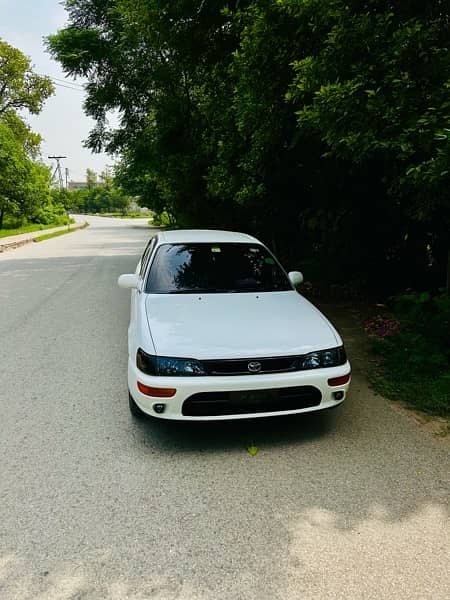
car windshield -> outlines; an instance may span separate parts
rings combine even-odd
[[[147,279],[146,293],[211,293],[291,291],[292,287],[283,270],[270,253],[262,245],[241,243],[193,243],[189,244],[163,244],[158,248]]]

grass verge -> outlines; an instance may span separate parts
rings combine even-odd
[[[86,227],[90,224],[86,223],[81,227],[75,228],[70,229],[70,228],[67,229],[54,232],[33,238],[33,242],[39,242],[63,235],[86,228]]]
[[[372,350],[379,358],[369,374],[369,379],[374,389],[382,395],[390,399],[402,401],[426,413],[450,418],[450,298],[444,289],[434,293],[426,292],[414,292],[409,290],[390,299],[391,310],[390,314],[378,315],[365,321],[364,328],[370,337]]]
[[[47,224],[42,224],[38,223],[32,224],[28,224],[20,227],[8,229],[0,229],[0,238],[2,238],[37,231],[49,229],[66,225],[68,223],[62,223],[59,219],[59,221],[53,223]],[[70,223],[74,223],[74,220],[70,218]]]
[[[403,402],[429,414],[450,418],[450,375],[444,375],[435,379],[426,376],[422,377],[412,377],[408,378],[388,373],[379,368],[369,373],[369,380],[374,390],[384,397],[391,400]]]

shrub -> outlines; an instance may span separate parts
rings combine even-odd
[[[45,225],[63,225],[69,223],[69,219],[66,212],[65,207],[61,204],[57,204],[49,203],[39,208],[33,218],[33,221]]]
[[[398,295],[393,298],[393,308],[394,312],[407,330],[417,332],[445,352],[450,359],[450,296],[442,289],[438,294],[433,295],[428,292],[423,292],[419,293],[413,292]]]
[[[176,221],[172,215],[165,211],[160,212],[162,213],[155,213],[151,222],[151,224],[158,226],[171,227],[176,227]]]

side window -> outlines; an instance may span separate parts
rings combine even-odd
[[[153,249],[156,243],[156,237],[153,237],[148,244],[145,250],[141,260],[140,275],[142,278],[145,274],[149,259]]]

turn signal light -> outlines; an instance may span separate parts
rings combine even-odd
[[[328,385],[331,386],[337,386],[344,385],[349,382],[351,374],[349,373],[346,375],[329,379],[328,380]]]
[[[177,390],[173,388],[163,388],[153,387],[145,385],[140,382],[137,382],[138,389],[144,394],[148,396],[156,397],[161,398],[169,398],[175,395]]]

